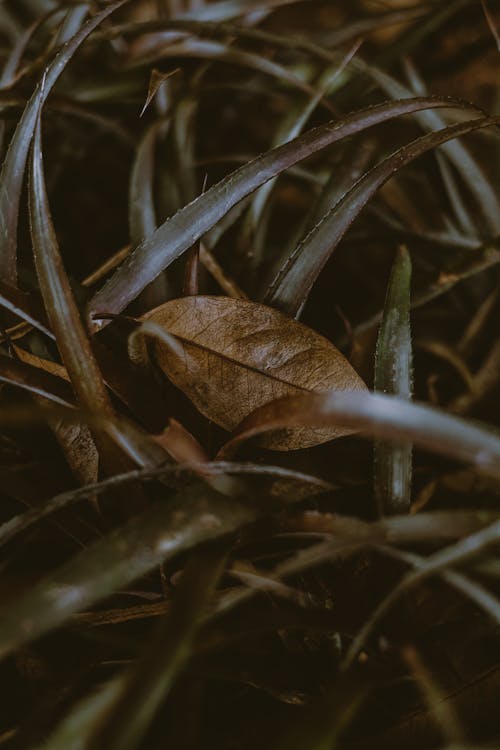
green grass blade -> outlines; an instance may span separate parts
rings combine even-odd
[[[301,308],[328,259],[355,219],[380,187],[395,173],[415,159],[445,142],[481,128],[497,125],[500,121],[499,117],[486,117],[467,121],[426,135],[399,149],[376,166],[360,179],[345,196],[306,237],[290,256],[270,286],[265,298],[267,304],[276,307],[293,316]]]
[[[375,367],[374,387],[376,391],[395,395],[407,401],[411,400],[412,388],[412,351],[410,321],[410,303],[411,261],[407,248],[400,248],[395,259],[388,286],[384,312],[377,343]],[[409,511],[411,492],[412,454],[411,445],[376,441],[374,445],[374,494],[380,514],[388,514]]]
[[[425,107],[442,106],[460,106],[443,99],[426,98],[409,101],[379,105],[353,114],[341,121],[316,128],[291,142],[269,152],[229,175],[179,211],[159,227],[153,235],[139,246],[122,264],[103,288],[96,293],[89,305],[90,316],[101,313],[117,313],[123,310],[156,276],[196,242],[227,214],[230,209],[270,179],[309,156],[338,141],[374,125],[404,114],[408,114]]]
[[[47,69],[42,79],[38,84],[22,115],[8,149],[0,176],[0,277],[6,282],[16,287],[17,279],[17,233],[19,208],[24,176],[29,150],[36,126],[38,113],[69,62],[86,38],[111,14],[129,0],[117,0],[87,22],[77,34],[61,49]]]

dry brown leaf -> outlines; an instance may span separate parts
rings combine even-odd
[[[172,300],[146,314],[143,319],[154,322],[173,335],[181,347],[181,356],[164,341],[155,341],[155,356],[159,365],[173,383],[189,397],[198,410],[221,427],[231,431],[249,414],[258,407],[281,396],[330,390],[366,390],[366,386],[342,354],[324,337],[300,323],[271,308],[246,300],[212,296],[197,296]],[[260,443],[267,448],[284,451],[309,447],[349,433],[345,428],[315,429],[304,427],[264,436]]]

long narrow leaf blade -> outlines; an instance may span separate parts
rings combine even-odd
[[[385,103],[353,114],[339,122],[319,127],[290,142],[267,153],[229,175],[166,221],[124,261],[104,287],[96,293],[90,303],[89,312],[91,317],[100,313],[120,313],[163,270],[196,242],[227,214],[229,210],[262,185],[288,168],[326,147],[346,137],[392,118],[430,107],[459,107],[464,106],[446,99],[426,98],[417,98],[412,101]]]
[[[207,605],[211,598],[224,567],[226,556],[225,545],[214,547],[194,554],[189,560],[183,572],[180,585],[173,600],[172,606],[141,659],[126,679],[122,692],[100,726],[89,737],[89,746],[94,750],[133,750],[138,746],[164,699],[171,690],[176,680],[189,658],[193,649],[195,635],[203,621]]]
[[[232,497],[225,497],[204,486],[195,485],[184,489],[166,503],[161,503],[149,509],[138,518],[134,518],[125,526],[118,529],[72,559],[9,606],[0,619],[0,659],[21,646],[64,624],[76,612],[86,608],[144,575],[161,563],[204,542],[218,539],[252,521],[263,514],[263,509]]]
[[[25,169],[30,146],[35,130],[38,113],[70,60],[87,37],[111,14],[129,0],[120,0],[110,5],[85,24],[82,28],[60,51],[47,69],[42,79],[38,84],[22,115],[8,149],[0,176],[0,279],[15,286],[17,281],[17,231],[20,200]]]
[[[496,236],[500,229],[500,202],[493,187],[472,155],[460,142],[451,142],[442,145],[441,150],[454,166],[475,197],[478,209],[482,213],[490,231]],[[367,65],[367,72],[377,83],[386,94],[397,98],[412,97],[412,91],[383,71]],[[435,131],[446,126],[446,120],[436,112],[427,111],[419,113],[414,117],[425,129]]]
[[[50,338],[54,339],[54,335],[46,325],[45,314],[38,299],[32,298],[29,294],[11,286],[4,284],[0,280],[0,306],[6,309]]]
[[[411,261],[407,248],[401,247],[396,257],[388,286],[383,318],[378,337],[376,354],[374,386],[376,391],[397,396],[407,401],[411,400],[412,382],[412,352],[410,322],[410,301]],[[380,513],[408,512],[410,506],[412,459],[411,445],[407,443],[388,443],[384,441],[376,441],[374,447],[374,489],[375,497]]]
[[[227,455],[245,440],[270,431],[292,427],[329,427],[338,425],[362,431],[366,434],[381,438],[413,442],[427,450],[475,465],[479,472],[500,479],[500,436],[485,426],[480,426],[450,415],[429,406],[413,404],[392,396],[362,392],[330,392],[302,395],[277,399],[255,410],[238,427],[234,437],[226,446],[222,454]]]
[[[270,286],[265,299],[266,303],[294,316],[302,307],[325,264],[353,222],[376,192],[392,175],[421,155],[448,141],[479,129],[500,124],[500,117],[485,117],[471,120],[426,135],[399,149],[363,176],[344,197],[307,236],[291,255]]]
[[[63,361],[81,405],[89,410],[97,413],[102,410],[109,413],[111,408],[102,377],[96,362],[77,307],[63,266],[51,217],[45,182],[41,144],[41,124],[39,119],[35,136],[30,167],[30,188],[29,193],[31,229],[36,268],[42,294],[51,326]]]

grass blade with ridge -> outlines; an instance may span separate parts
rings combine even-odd
[[[318,92],[305,103],[295,107],[286,114],[275,135],[272,147],[276,147],[291,141],[299,136],[324,96],[326,96],[333,81],[338,77],[357,50],[360,44],[356,44],[347,54],[344,60],[337,66],[325,70],[317,83]],[[262,261],[264,252],[269,214],[268,210],[271,197],[277,178],[274,178],[257,190],[253,196],[247,218],[250,232],[253,237],[252,243],[254,263]]]
[[[35,129],[38,113],[70,60],[87,37],[111,14],[129,0],[118,0],[87,21],[80,31],[68,42],[63,47],[48,67],[42,79],[38,84],[22,115],[8,149],[0,176],[0,277],[6,282],[16,287],[17,281],[17,233],[19,208],[25,170],[29,150]]]
[[[90,302],[89,311],[90,316],[101,313],[120,313],[162,271],[220,221],[230,209],[270,179],[309,156],[342,139],[384,121],[428,107],[464,107],[447,99],[417,98],[412,101],[386,103],[351,114],[342,121],[325,125],[308,132],[298,138],[263,155],[232,173],[190,203],[165,222],[122,263],[111,278],[94,296]]]
[[[483,215],[489,230],[495,236],[500,230],[500,202],[492,185],[488,180],[472,155],[460,142],[444,143],[440,148],[459,173],[472,194],[474,195],[477,207]],[[388,95],[399,99],[412,96],[413,92],[387,73],[372,66],[366,66],[366,72],[379,86]],[[436,112],[427,111],[415,114],[415,119],[426,129],[434,131],[446,126],[446,120]]]
[[[378,336],[375,363],[374,389],[383,393],[395,395],[407,401],[411,400],[412,388],[412,351],[410,321],[410,304],[411,260],[407,249],[403,247],[398,250],[393,266],[388,286],[383,317]],[[388,443],[384,441],[376,441],[374,445],[374,491],[376,503],[381,514],[403,513],[409,511],[411,492],[412,456],[411,444],[406,443]]]
[[[374,194],[391,176],[415,159],[445,142],[482,128],[500,124],[500,117],[483,117],[454,125],[437,132],[427,134],[402,147],[378,164],[356,182],[352,188],[344,197],[304,239],[287,260],[271,284],[264,300],[266,304],[274,306],[291,315],[296,315],[306,300],[313,286],[327,261],[351,225]]]

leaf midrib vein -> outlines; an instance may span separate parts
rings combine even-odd
[[[194,341],[171,331],[169,332],[182,342],[186,347],[186,345],[197,348],[210,354],[218,356],[236,367],[240,367],[258,375],[307,393],[313,390],[268,373],[244,362],[239,361],[225,354],[215,350],[209,347]]]

